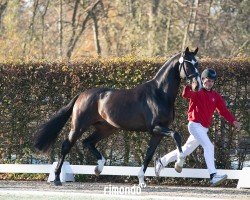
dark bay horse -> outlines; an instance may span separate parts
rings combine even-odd
[[[198,69],[198,62],[195,56],[198,52],[198,48],[192,53],[187,46],[185,51],[174,56],[162,66],[153,79],[132,89],[124,89],[118,90],[114,89],[98,88],[88,90],[74,97],[69,104],[62,108],[46,123],[41,126],[36,134],[35,147],[39,150],[46,152],[55,142],[61,130],[72,114],[71,130],[67,139],[63,142],[61,150],[61,157],[56,168],[54,184],[61,185],[60,176],[61,170],[65,157],[78,139],[81,138],[85,131],[91,126],[95,128],[94,132],[83,140],[83,143],[97,159],[98,164],[95,169],[95,173],[99,175],[104,167],[105,160],[101,153],[95,147],[98,142],[112,134],[117,129],[121,129],[130,131],[149,132],[151,137],[143,164],[138,176],[140,185],[145,185],[144,179],[144,175],[149,163],[152,159],[154,153],[163,136],[171,136],[174,140],[181,155],[182,152],[181,145],[181,137],[179,133],[169,128],[169,126],[174,119],[174,105],[180,83],[182,78],[191,80],[194,84],[192,89],[197,91],[201,84]]]

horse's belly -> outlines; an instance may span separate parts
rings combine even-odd
[[[106,121],[115,127],[120,129],[134,131],[141,131],[146,130],[145,123],[139,117],[137,118],[127,118],[126,115],[125,116],[113,117],[108,117],[107,116]]]
[[[119,112],[119,110],[111,109],[107,110],[103,109],[98,111],[100,112],[99,113],[103,119],[113,126],[120,129],[126,130],[137,131],[137,130],[144,131],[146,130],[146,128],[144,120],[141,116],[141,115],[135,113],[131,114],[129,114],[129,111],[125,112]]]
[[[129,96],[125,96],[113,98],[112,93],[105,93],[99,101],[98,104],[98,112],[101,117],[114,127],[125,130],[146,130],[145,122],[144,119],[143,110],[140,102],[133,100]]]

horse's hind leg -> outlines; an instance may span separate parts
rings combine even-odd
[[[61,184],[60,175],[62,166],[66,156],[70,151],[76,140],[77,140],[76,135],[79,135],[79,133],[75,131],[71,130],[69,136],[69,138],[65,139],[62,144],[61,151],[61,156],[62,156],[59,160],[55,170],[55,178],[54,183],[56,186],[63,185]]]
[[[97,149],[95,145],[101,140],[109,136],[113,133],[114,127],[110,126],[104,122],[96,125],[95,124],[96,131],[95,131],[88,137],[83,141],[83,145],[89,149],[90,151],[96,158],[98,160],[97,163],[98,164],[95,169],[95,174],[98,175],[102,172],[104,165],[106,160],[105,159],[102,155]]]
[[[139,183],[140,187],[146,187],[146,185],[144,181],[144,175],[148,166],[149,162],[151,161],[156,149],[160,142],[163,137],[163,135],[155,134],[153,134],[150,140],[146,154],[143,165],[140,170],[138,175]]]
[[[55,177],[54,184],[57,186],[62,185],[60,180],[60,176],[61,170],[64,160],[66,156],[69,152],[72,146],[72,145],[67,138],[62,144],[61,150],[61,154],[62,156],[58,162],[58,163],[55,170]]]

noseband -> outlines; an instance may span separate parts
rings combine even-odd
[[[198,74],[200,73],[196,72],[193,74],[187,75],[187,72],[184,66],[184,62],[188,62],[191,63],[195,68],[195,64],[198,62],[193,60],[192,61],[186,60],[181,56],[179,60],[180,65],[179,66],[179,72],[181,72],[182,68],[183,68],[185,75],[185,79],[186,81],[189,80],[194,77],[198,77],[200,75]]]

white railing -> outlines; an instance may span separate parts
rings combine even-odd
[[[49,164],[0,164],[0,173],[49,173],[48,182],[55,180],[54,179],[54,171],[57,163],[53,163],[53,165]],[[70,181],[74,181],[74,174],[88,174],[90,175],[94,174],[94,170],[95,166],[93,165],[71,165],[67,162],[64,162],[61,173],[60,178],[62,182]],[[161,177],[172,177],[195,178],[209,178],[209,174],[207,169],[182,168],[184,169],[181,173],[177,173],[173,168],[164,168],[161,172]],[[241,170],[226,170],[218,169],[218,174],[227,174],[229,179],[238,179],[238,183],[237,188],[250,188],[250,167],[245,167]],[[118,166],[105,166],[101,174],[102,175],[107,175],[130,176],[137,176],[139,171],[140,171],[140,167]],[[145,176],[155,176],[154,167],[148,167]]]

